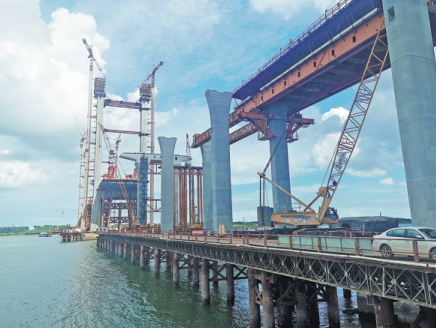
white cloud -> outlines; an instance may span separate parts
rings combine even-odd
[[[20,161],[0,161],[0,184],[1,188],[19,188],[35,184],[47,183],[48,178],[45,172],[40,168],[34,168],[28,163]]]
[[[139,89],[137,89],[133,92],[131,92],[127,94],[127,101],[130,102],[136,102],[138,101],[140,97],[139,93]]]
[[[404,182],[400,182],[399,185],[402,186],[407,186],[407,184],[404,180]]]
[[[320,13],[334,5],[338,0],[271,0],[267,1],[263,0],[250,0],[251,6],[257,11],[263,14],[269,11],[275,14],[280,15],[287,20],[298,15],[303,9],[310,9],[316,11]]]
[[[383,179],[380,180],[381,185],[382,184],[391,185],[393,184],[393,180],[390,176],[389,178]]]
[[[5,154],[9,154],[10,152],[10,150],[3,150],[1,151],[0,152],[0,153]]]
[[[386,171],[378,168],[376,168],[372,170],[356,170],[352,168],[347,168],[347,173],[353,176],[360,177],[371,177],[382,176],[386,174]]]
[[[331,133],[323,137],[313,147],[311,153],[313,159],[315,163],[320,169],[324,169],[328,166],[330,162],[337,143],[340,135],[340,133]]]
[[[349,110],[346,109],[342,107],[337,107],[339,108],[333,108],[329,111],[323,114],[322,117],[322,121],[324,121],[330,118],[330,117],[337,116],[340,118],[340,123],[343,124],[346,120],[349,114]]]
[[[156,127],[160,127],[164,126],[168,124],[169,120],[173,119],[174,117],[178,115],[179,111],[177,108],[174,108],[170,111],[163,112],[159,111],[156,111]]]

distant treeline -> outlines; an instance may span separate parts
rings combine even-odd
[[[0,235],[26,235],[39,234],[41,231],[52,232],[56,229],[57,225],[45,225],[41,226],[35,225],[33,230],[29,230],[29,226],[15,227],[0,227]],[[61,225],[59,228],[60,232],[63,229],[69,229],[72,227],[69,225]]]

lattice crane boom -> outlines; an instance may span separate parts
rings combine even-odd
[[[386,61],[389,54],[385,26],[385,21],[383,20],[379,29],[357,91],[346,121],[338,142],[331,162],[330,173],[327,182],[327,186],[320,189],[316,199],[322,196],[323,201],[318,213],[319,220],[323,219],[351,157],[354,150],[377,86]]]
[[[105,78],[106,78],[104,73],[102,69],[94,56],[92,48],[87,42],[87,41],[84,37],[82,40],[89,53],[89,54],[88,58],[92,58],[92,59],[95,63],[97,67],[101,73],[104,79]]]

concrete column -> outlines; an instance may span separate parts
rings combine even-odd
[[[260,306],[256,302],[257,295],[258,289],[258,283],[256,279],[254,277],[254,270],[252,269],[248,269],[248,282],[249,300],[250,322],[250,328],[260,328],[261,326]]]
[[[144,247],[145,246],[141,245],[139,247],[139,264],[141,269],[144,269],[145,265],[144,260]]]
[[[235,296],[234,279],[233,270],[234,272],[233,264],[226,263],[226,272],[227,292],[227,302],[232,303],[234,302]]]
[[[201,150],[203,167],[203,215],[204,229],[209,230],[214,229],[213,224],[213,211],[212,188],[212,144],[210,141],[200,146]]]
[[[199,286],[199,258],[197,257],[193,257],[193,286]]]
[[[274,182],[287,191],[290,192],[290,177],[289,168],[288,149],[286,135],[286,120],[288,107],[284,104],[277,103],[266,106],[267,114],[284,118],[282,119],[274,119],[268,121],[269,130],[276,135],[269,140],[270,150],[270,155],[274,154],[271,161],[271,175]],[[288,210],[292,210],[292,199],[282,191],[276,187],[272,185],[273,195],[274,212],[277,213]],[[281,138],[283,134],[285,134],[283,138]]]
[[[159,276],[160,262],[160,249],[155,248],[154,251],[154,273],[156,277]]]
[[[436,310],[434,309],[420,306],[419,309],[419,314],[417,319],[415,320],[414,325],[418,320],[419,324],[419,328],[434,328],[436,325]]]
[[[375,311],[376,321],[376,328],[396,328],[396,323],[394,311],[393,300],[381,297],[375,296],[373,298],[375,303],[374,307]]]
[[[232,212],[231,179],[230,156],[229,133],[229,114],[232,97],[232,92],[220,92],[208,89],[205,94],[207,99],[209,109],[212,131],[211,135],[212,151],[212,193],[213,229],[217,232],[221,223],[225,225],[225,231],[233,231]]]
[[[277,307],[278,316],[276,318],[278,322],[278,326],[281,327],[292,327],[293,325],[293,315],[294,305],[283,305]],[[279,294],[281,295],[285,294],[289,286],[289,284],[293,284],[293,280],[294,279],[283,276],[279,276],[276,282],[277,288],[278,286]]]
[[[179,254],[174,252],[172,258],[172,267],[173,283],[173,287],[175,288],[179,288]]]
[[[351,290],[345,289],[343,289],[343,297],[346,298],[350,298],[352,297],[352,293]]]
[[[296,321],[297,327],[305,327],[307,324],[309,320],[308,307],[306,293],[306,287],[305,282],[299,279],[296,280],[295,298],[297,303],[296,306]]]
[[[338,301],[337,288],[335,287],[329,286],[325,286],[326,293],[328,298],[328,301],[327,305],[328,309],[329,327],[340,327],[340,317]]]
[[[320,324],[319,308],[319,304],[318,302],[312,303],[314,302],[307,303],[308,307],[309,323],[310,327],[314,327],[318,328]],[[309,298],[310,299],[316,294],[317,288],[317,284],[313,282],[310,282],[306,281],[306,291]]]
[[[174,174],[173,172],[174,168],[173,164],[174,156],[174,150],[177,138],[171,138],[159,137],[158,139],[161,151],[162,164],[161,165],[161,228],[163,232],[168,231],[173,229],[174,205]]]
[[[127,242],[124,242],[123,249],[123,259],[126,259],[127,257]]]
[[[144,258],[145,263],[148,263],[150,259],[151,249],[150,247],[145,247],[145,260]]]
[[[436,227],[436,128],[436,75],[435,58],[427,4],[427,0],[383,0],[383,4],[389,48],[392,75],[396,102],[406,180],[412,220],[414,225]]]
[[[135,262],[135,244],[131,243],[130,246],[131,250],[130,248],[131,254],[131,263],[134,264]]]
[[[262,294],[263,318],[264,328],[275,328],[274,306],[273,297],[273,292],[272,287],[269,281],[268,273],[264,271],[261,272]]]
[[[93,199],[97,201],[97,192],[102,179],[102,162],[103,140],[103,132],[100,126],[100,124],[104,125],[104,98],[105,94],[104,91],[105,79],[100,78],[96,78],[94,81],[94,95],[97,100],[96,116],[96,120],[97,128],[95,136],[95,151],[94,174],[94,188]],[[91,226],[91,231],[95,230],[98,226],[96,224],[101,224],[101,216],[98,216],[98,223],[94,221],[94,230]],[[100,206],[96,204],[96,208],[100,209]]]
[[[212,261],[213,275],[214,276],[216,276],[211,280],[213,281],[213,285],[214,287],[218,287],[219,283],[218,285],[218,274],[217,276],[218,268],[218,261]]]
[[[121,242],[119,242],[118,245],[118,252],[119,252],[118,254],[121,258],[123,255],[123,246]]]
[[[203,259],[202,268],[202,303],[205,305],[210,304],[210,294],[209,275],[209,260],[207,259]]]

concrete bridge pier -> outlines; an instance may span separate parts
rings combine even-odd
[[[325,286],[325,289],[328,300],[327,306],[328,310],[329,327],[340,327],[340,316],[338,300],[337,288],[335,287],[329,286]]]
[[[139,263],[140,269],[144,269],[145,265],[144,258],[144,247],[145,246],[141,245],[139,247]]]
[[[219,283],[218,282],[219,273],[218,272],[218,261],[212,261],[212,265],[213,277],[212,279],[214,288],[215,287],[218,287]]]
[[[193,286],[199,286],[199,258],[197,257],[193,257]]]
[[[271,132],[275,134],[275,137],[269,140],[270,151],[270,155],[274,154],[271,161],[271,172],[272,180],[285,190],[291,192],[290,181],[288,149],[286,131],[286,122],[288,107],[286,104],[274,103],[266,107],[267,114],[275,116],[277,119],[268,120],[268,126]],[[292,199],[276,187],[273,186],[273,203],[275,213],[280,213],[288,210],[292,210]]]
[[[376,328],[396,328],[396,317],[394,311],[393,300],[389,299],[383,297],[373,296],[374,305],[376,321]]]
[[[344,298],[348,298],[348,299],[352,297],[352,291],[347,289],[343,289],[343,296]]]
[[[209,275],[209,260],[204,258],[203,260],[202,267],[202,302],[205,306],[206,305],[210,304],[210,294]]]
[[[123,245],[123,259],[126,259],[127,257],[127,243],[126,241]]]
[[[268,273],[264,271],[261,272],[262,294],[263,319],[264,328],[275,328],[274,304],[272,287],[270,283]]]
[[[172,138],[158,137],[158,141],[160,146],[162,162],[161,167],[161,230],[164,232],[174,229],[173,223],[174,213],[173,214],[174,206],[174,151],[177,138]]]
[[[226,266],[226,272],[227,292],[227,302],[232,303],[234,303],[235,297],[234,277],[233,273],[234,271],[233,264],[227,263]]]
[[[213,215],[212,184],[212,144],[210,141],[200,146],[201,150],[203,167],[203,226],[205,230],[213,230]]]
[[[175,252],[174,251],[172,258],[172,269],[173,283],[173,287],[175,288],[179,288],[179,254]]]
[[[224,224],[225,231],[233,231],[232,210],[231,181],[230,153],[229,136],[229,113],[233,94],[230,92],[220,92],[208,89],[205,93],[209,109],[211,125],[212,163],[212,195],[213,227],[214,231],[219,231],[219,224]]]
[[[319,326],[320,319],[319,314],[319,304],[317,300],[317,284],[313,282],[310,282],[306,281],[306,299],[308,299],[307,305],[308,307],[309,322],[309,326],[314,328],[318,328]]]
[[[120,242],[118,242],[118,247],[117,245],[118,251],[118,256],[121,257],[122,255],[122,243]]]
[[[144,261],[145,263],[149,263],[152,251],[153,250],[149,247],[145,247],[145,256]]]
[[[260,306],[257,302],[258,290],[258,282],[255,276],[255,272],[253,269],[249,268],[247,273],[248,279],[249,304],[249,308],[250,328],[260,328],[261,326]]]
[[[154,273],[155,277],[157,277],[159,276],[160,262],[160,249],[156,248],[154,250]]]
[[[306,327],[309,320],[308,304],[306,294],[306,285],[304,281],[299,279],[296,279],[295,297],[296,301],[296,319],[297,327]]]
[[[412,221],[414,225],[436,227],[436,145],[435,141],[436,137],[436,110],[436,76],[435,57],[428,8],[426,0],[383,0],[384,13],[389,49],[392,76],[395,96],[407,188]]]
[[[131,264],[134,264],[135,262],[135,247],[136,245],[134,244],[130,244],[131,260]]]

